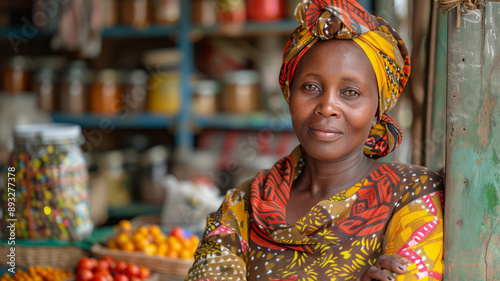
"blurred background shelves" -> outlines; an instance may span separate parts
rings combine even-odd
[[[205,128],[230,129],[236,129],[257,130],[268,129],[274,131],[293,131],[291,120],[289,116],[280,116],[268,114],[237,115],[234,114],[219,114],[212,116],[194,116],[194,122],[198,127]]]
[[[151,114],[150,113],[132,114],[120,114],[116,116],[111,116],[91,114],[89,113],[81,115],[75,115],[60,113],[52,113],[51,116],[54,122],[63,123],[70,123],[77,124],[84,128],[94,128],[114,126],[115,128],[126,129],[132,128],[141,129],[163,129],[171,127],[174,123],[175,117],[171,116]]]

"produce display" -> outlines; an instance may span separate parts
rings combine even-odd
[[[107,240],[107,247],[112,250],[120,250],[130,252],[139,251],[151,255],[163,256],[167,257],[188,259],[192,258],[199,242],[199,237],[187,230],[179,227],[174,227],[168,235],[163,233],[158,225],[140,226],[132,229],[131,223],[126,220],[121,220],[115,229],[115,235]]]
[[[150,270],[145,267],[122,261],[116,261],[109,256],[99,260],[92,258],[82,257],[77,266],[76,277],[76,281],[140,281],[149,278],[151,274]]]
[[[74,276],[73,271],[71,270],[54,269],[50,267],[43,268],[39,266],[33,266],[28,268],[26,272],[20,269],[17,269],[15,274],[12,276],[7,273],[0,277],[0,281],[64,281]]]

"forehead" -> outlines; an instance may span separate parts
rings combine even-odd
[[[316,43],[308,50],[300,60],[297,67],[293,80],[294,81],[309,73],[314,73],[329,79],[337,78],[341,79],[346,77],[353,78],[368,86],[377,88],[377,80],[373,66],[361,47],[352,40],[348,40],[332,39],[333,40],[321,41]]]

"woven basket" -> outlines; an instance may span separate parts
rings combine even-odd
[[[88,252],[76,246],[28,246],[16,245],[15,248],[16,266],[26,267],[35,266],[40,266],[44,267],[49,266],[66,270],[74,269],[77,265],[81,257],[88,256]],[[10,251],[10,246],[6,245],[0,245],[0,264],[4,265],[11,260],[6,256]]]
[[[129,252],[117,250],[111,250],[99,244],[95,244],[91,246],[91,251],[92,255],[98,258],[102,258],[106,256],[109,256],[116,260],[124,261],[128,263],[132,263],[149,268],[153,271],[161,273],[168,276],[172,280],[182,280],[187,274],[195,259],[180,259],[167,257],[153,256],[140,252]]]

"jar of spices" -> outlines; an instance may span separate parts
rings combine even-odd
[[[120,19],[123,24],[132,26],[138,28],[144,28],[149,24],[150,20],[150,14],[149,16],[150,9],[150,5],[149,0],[120,0]]]
[[[193,113],[197,115],[212,115],[217,113],[217,97],[220,90],[218,82],[214,80],[200,80],[196,85],[194,89],[193,95],[192,108]]]
[[[124,80],[123,93],[123,106],[125,110],[131,113],[139,113],[144,111],[146,103],[147,91],[147,74],[144,70],[138,69],[127,74]]]
[[[284,10],[284,4],[283,0],[246,0],[247,16],[249,20],[260,21],[274,21],[283,18]]]
[[[9,61],[3,72],[2,78],[3,82],[3,90],[8,93],[14,94],[18,94],[24,92],[29,91],[29,71],[28,67],[29,63],[29,59],[24,56],[15,56],[9,60]]]
[[[217,20],[217,16],[215,0],[194,0],[193,7],[193,14],[192,19],[193,23],[204,26],[211,26],[216,24]]]
[[[39,69],[35,76],[34,81],[34,91],[37,96],[37,100],[38,108],[42,111],[47,112],[51,112],[55,111],[55,103],[56,81],[56,74],[53,68],[45,67],[40,69]]]
[[[143,61],[146,66],[157,70],[157,72],[152,73],[148,80],[148,89],[147,108],[149,112],[160,114],[173,115],[177,114],[179,112],[181,104],[180,81],[180,74],[178,70],[178,66],[180,62],[180,52],[176,49],[160,49],[151,51],[145,54]]]
[[[224,77],[224,85],[221,100],[222,109],[227,113],[244,114],[249,114],[261,110],[261,93],[259,83],[259,76],[257,71],[251,70],[240,70],[227,73]]]
[[[2,191],[3,207],[3,222],[13,218],[17,219],[16,238],[71,240],[81,240],[91,235],[94,226],[90,216],[88,186],[88,172],[84,155],[80,147],[82,140],[81,129],[78,125],[68,124],[38,124],[36,125],[22,125],[15,127],[14,132],[15,147],[9,161],[10,173],[15,175],[16,192],[14,194],[6,190]],[[8,212],[8,199],[13,197],[15,197],[16,206],[14,213]]]
[[[83,114],[87,109],[87,102],[88,96],[87,89],[89,78],[89,73],[85,62],[81,61],[74,61],[67,67],[66,74],[63,78],[61,84],[61,89],[60,108],[62,112],[70,114]]]
[[[180,15],[180,0],[154,0],[153,4],[154,16],[155,22],[159,24],[171,25],[175,24],[179,21]]]
[[[106,69],[99,72],[91,87],[90,96],[90,111],[94,113],[101,114],[116,114],[120,112],[121,108],[121,94],[122,96],[121,87],[119,81],[119,77],[118,73],[114,70],[110,69]]]

